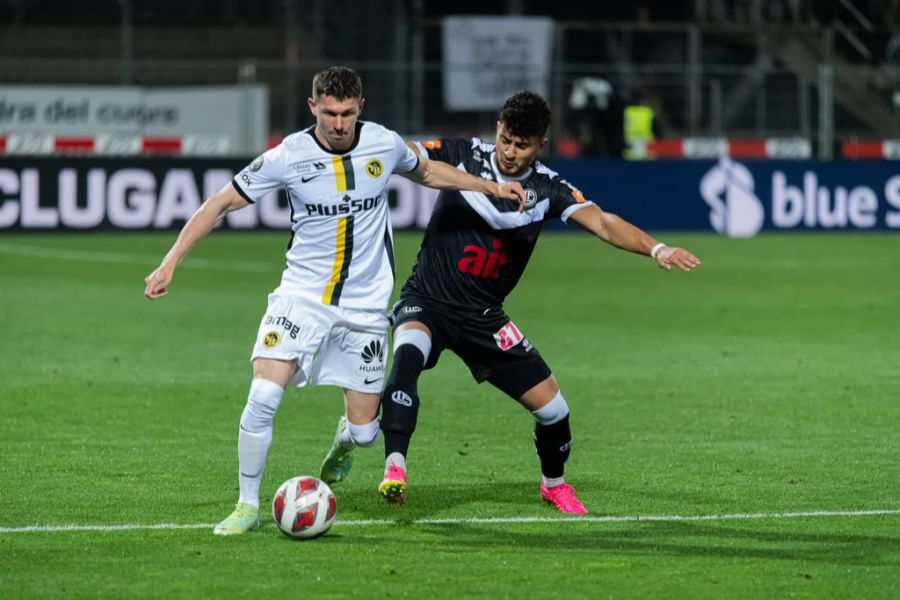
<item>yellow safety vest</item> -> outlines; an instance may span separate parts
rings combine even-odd
[[[652,108],[642,105],[627,105],[624,112],[624,134],[626,145],[625,158],[633,160],[638,160],[652,157],[645,146],[647,142],[655,139],[652,128],[654,113]]]

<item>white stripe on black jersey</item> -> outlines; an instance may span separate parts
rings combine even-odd
[[[550,200],[546,198],[533,203],[526,212],[509,211],[507,206],[502,208],[497,206],[497,200],[484,194],[470,191],[461,191],[460,193],[472,209],[486,222],[494,229],[511,229],[526,226],[534,222],[543,220],[549,208]]]
[[[500,306],[505,298],[518,282],[530,257],[544,221],[549,218],[567,219],[574,211],[591,204],[585,200],[579,191],[541,163],[536,163],[517,179],[525,189],[528,202],[526,211],[519,213],[517,200],[499,199],[475,192],[444,190],[439,195],[412,273],[403,289],[404,293],[414,293],[456,305],[477,308]],[[482,178],[503,182],[513,180],[500,174],[493,159],[494,146],[479,140],[442,140],[418,143],[419,150],[433,160],[441,160]]]

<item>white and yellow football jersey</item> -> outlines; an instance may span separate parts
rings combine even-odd
[[[253,203],[272,189],[286,188],[292,212],[292,238],[286,254],[287,264],[278,290],[336,306],[369,309],[385,309],[394,283],[393,244],[386,188],[391,173],[405,173],[416,169],[418,158],[396,133],[376,123],[357,121],[355,143],[345,152],[332,152],[319,143],[312,127],[289,136],[278,146],[266,152],[241,171],[234,179],[234,185],[245,199]]]

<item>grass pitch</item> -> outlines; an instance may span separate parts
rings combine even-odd
[[[278,533],[265,506],[263,530],[237,538],[214,538],[209,527],[229,512],[236,497],[236,432],[250,377],[249,353],[265,301],[281,272],[286,234],[216,233],[199,245],[178,272],[169,296],[153,303],[142,297],[143,277],[156,265],[175,235],[9,235],[0,236],[0,450],[0,597],[217,597],[285,593],[324,597],[498,598],[705,597],[896,598],[900,592],[900,240],[891,234],[779,234],[738,241],[704,234],[662,236],[699,254],[704,264],[692,274],[660,272],[649,259],[613,250],[587,235],[545,235],[506,310],[552,366],[571,408],[575,446],[566,472],[593,517],[662,517],[658,520],[567,521],[538,500],[538,463],[531,440],[532,418],[489,385],[476,385],[459,359],[448,353],[421,380],[422,409],[410,456],[410,492],[406,506],[386,506],[375,491],[382,469],[382,448],[358,451],[352,477],[336,488],[339,521],[324,538],[298,543]],[[264,503],[289,476],[316,473],[342,407],[337,389],[289,390],[275,421],[275,436],[263,483]],[[396,246],[401,283],[411,266],[420,236],[400,233]],[[22,530],[65,524],[83,526],[181,524],[188,529]],[[683,519],[737,513],[758,514],[747,518]],[[873,510],[886,514],[837,514]]]

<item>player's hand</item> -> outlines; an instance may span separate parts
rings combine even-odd
[[[167,294],[167,286],[171,283],[174,269],[165,265],[161,265],[145,278],[145,296],[152,300],[159,298]]]
[[[505,183],[498,183],[496,196],[502,198],[519,200],[518,212],[523,212],[526,208],[526,195],[524,190],[519,182],[507,182]]]
[[[680,247],[673,247],[663,246],[657,251],[655,259],[659,267],[668,271],[673,265],[687,272],[692,270],[701,264],[700,260],[690,252]]]

